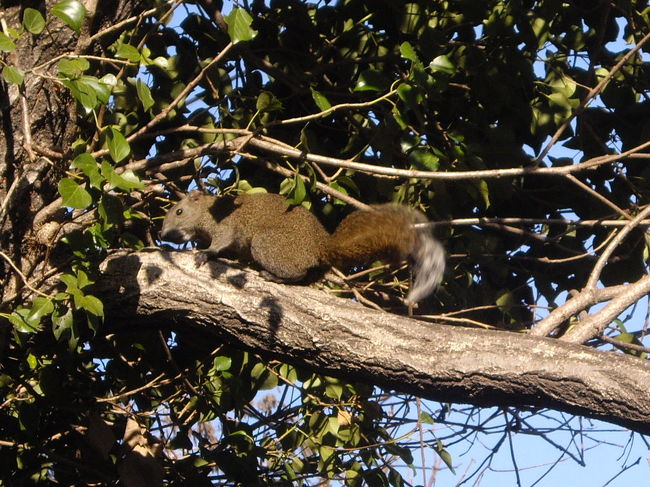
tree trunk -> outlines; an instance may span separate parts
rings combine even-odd
[[[192,252],[153,252],[114,253],[102,263],[103,275],[94,292],[105,302],[107,325],[173,327],[198,326],[228,342],[280,360],[344,379],[359,380],[438,401],[470,403],[481,406],[523,406],[547,407],[612,422],[643,433],[650,433],[650,366],[646,361],[625,355],[594,350],[583,346],[509,332],[464,328],[424,322],[366,308],[350,300],[338,298],[313,288],[285,285],[265,281],[254,271],[231,267],[221,262],[212,262],[200,268],[195,267]]]
[[[145,7],[135,0],[107,1],[84,2],[88,10],[87,21],[79,37],[52,14],[47,18],[53,23],[37,37],[22,35],[16,41],[16,49],[8,55],[7,62],[25,73],[24,84],[19,87],[0,78],[0,183],[0,247],[27,278],[32,278],[36,269],[44,264],[50,235],[43,231],[43,223],[60,221],[61,206],[58,197],[58,182],[69,167],[72,143],[78,135],[76,105],[68,90],[58,83],[58,62],[50,62],[65,54],[73,56],[80,54],[104,54],[104,49],[114,41],[119,31],[101,36],[89,46],[90,36],[105,28],[138,13]],[[4,259],[0,259],[0,290],[0,303],[15,295],[23,284],[17,274],[11,270]],[[3,8],[2,14],[8,25],[17,28],[21,25],[25,5]],[[43,4],[42,14],[48,11],[57,1],[49,0]]]

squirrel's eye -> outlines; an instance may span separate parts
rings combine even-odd
[[[176,215],[181,215],[183,213],[183,209],[182,208],[178,208],[176,211]]]

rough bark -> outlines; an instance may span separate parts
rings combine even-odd
[[[45,222],[59,222],[60,207],[57,184],[70,164],[72,143],[78,135],[77,105],[67,90],[59,86],[58,62],[49,62],[64,54],[75,55],[88,53],[105,54],[104,49],[114,41],[119,32],[100,37],[90,44],[90,36],[144,9],[142,3],[135,0],[100,0],[84,2],[88,12],[82,34],[78,36],[53,15],[48,15],[49,27],[37,36],[24,34],[16,40],[16,49],[6,56],[6,61],[25,72],[24,86],[19,87],[0,79],[0,247],[27,278],[31,278],[36,268],[42,265],[47,253],[43,234],[39,234]],[[0,259],[0,282],[7,284],[0,287],[0,301],[4,301],[21,288],[22,282],[9,267],[4,259]],[[26,5],[22,3],[3,8],[3,17],[9,27],[19,30]],[[45,15],[57,0],[48,0],[37,5]],[[54,205],[44,219],[41,214],[55,201]]]
[[[211,262],[197,269],[191,253],[154,251],[133,253],[118,252],[108,257],[102,265],[104,273],[95,291],[105,303],[108,325],[173,327],[198,326],[226,341],[283,361],[342,378],[358,380],[440,401],[462,402],[485,406],[526,405],[551,408],[612,422],[643,433],[650,433],[650,365],[644,360],[544,338],[515,333],[463,328],[429,323],[368,309],[354,302],[309,287],[284,285],[265,281],[254,271],[231,267],[221,262]]]

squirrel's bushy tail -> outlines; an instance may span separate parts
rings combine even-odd
[[[403,205],[393,204],[375,205],[371,210],[357,210],[346,217],[323,247],[322,261],[326,264],[342,268],[346,268],[378,260],[383,260],[395,263],[410,259],[415,275],[415,280],[407,297],[407,302],[414,303],[421,300],[430,294],[441,281],[445,267],[445,253],[443,247],[433,236],[427,218],[422,212]]]
[[[441,283],[445,268],[445,252],[443,246],[433,236],[430,228],[427,224],[422,224],[415,228],[416,234],[416,241],[410,256],[413,263],[412,266],[415,274],[415,278],[406,299],[407,303],[413,304],[421,300],[430,294]],[[419,217],[414,219],[418,223],[424,223],[417,220],[421,220],[422,214],[418,212]]]

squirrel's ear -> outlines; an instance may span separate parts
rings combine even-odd
[[[190,200],[196,201],[197,200],[201,197],[203,193],[201,191],[197,190],[193,190],[189,192],[187,196]]]

